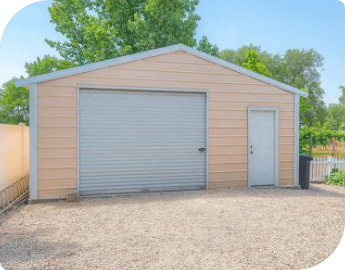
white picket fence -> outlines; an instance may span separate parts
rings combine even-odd
[[[322,157],[319,157],[313,159],[310,164],[310,182],[323,182],[326,180],[325,176],[329,176],[330,175],[333,168],[339,168],[339,169],[344,171],[345,169],[345,158]]]

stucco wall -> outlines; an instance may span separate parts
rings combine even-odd
[[[105,68],[39,84],[37,89],[38,96],[38,198],[48,198],[65,197],[68,192],[76,189],[77,183],[77,85],[116,86],[125,87],[144,87],[159,88],[200,89],[209,90],[209,188],[240,186],[247,186],[248,172],[247,145],[248,132],[247,127],[247,106],[270,106],[279,107],[279,181],[280,185],[293,185],[294,167],[294,94],[220,66],[184,52],[175,52],[113,67]]]
[[[22,125],[10,125],[0,124],[0,190],[5,188],[17,180],[29,174],[29,127]]]

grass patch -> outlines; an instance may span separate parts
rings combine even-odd
[[[333,156],[333,147],[331,146],[324,148],[323,146],[319,146],[315,148],[313,148],[313,157],[328,157]],[[337,157],[345,157],[345,143],[343,142],[339,143],[338,141],[337,152]]]

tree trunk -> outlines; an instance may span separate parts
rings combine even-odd
[[[336,138],[333,138],[333,157],[336,158],[336,147],[337,143]]]

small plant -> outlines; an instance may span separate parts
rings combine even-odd
[[[326,184],[331,185],[337,185],[344,186],[345,188],[345,172],[341,170],[337,169],[339,168],[334,168],[331,173],[330,176],[326,176],[326,180],[327,180]]]

